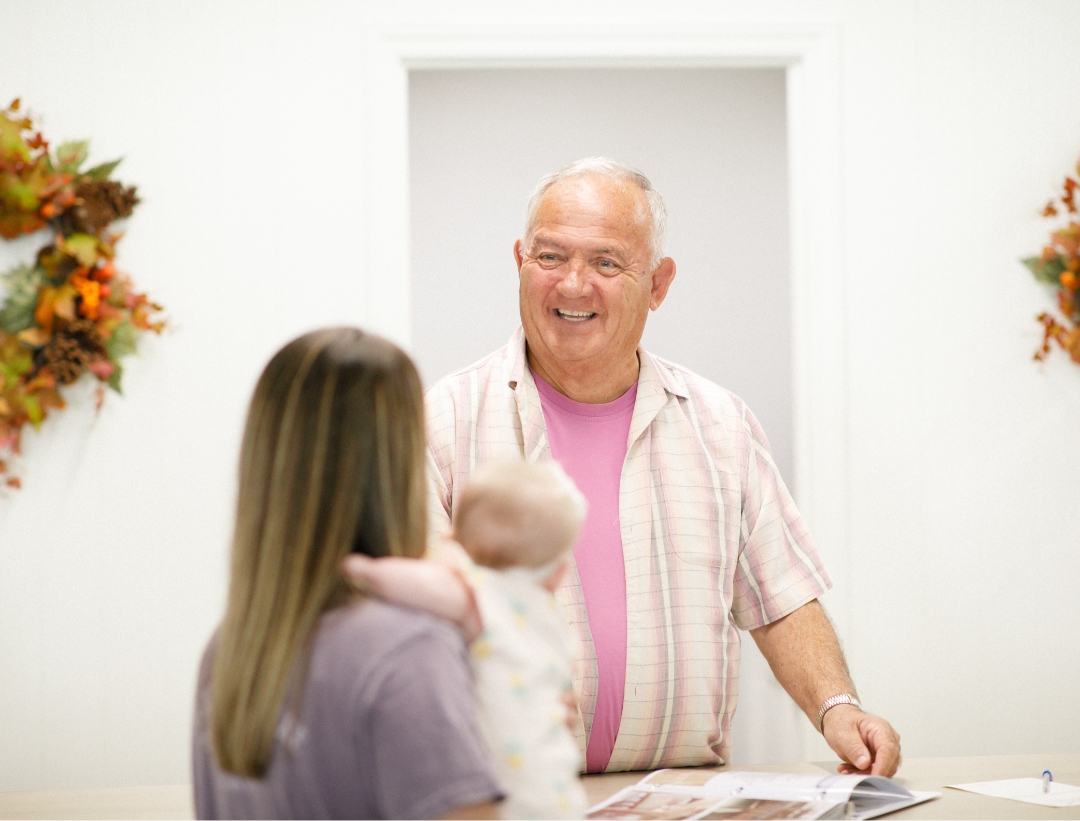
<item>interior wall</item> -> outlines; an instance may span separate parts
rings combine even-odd
[[[222,612],[240,434],[251,390],[265,361],[286,341],[313,326],[366,323],[356,193],[361,183],[355,151],[362,67],[353,39],[362,25],[350,4],[323,7],[314,22],[303,7],[252,2],[209,3],[53,2],[5,3],[0,28],[0,106],[21,95],[25,109],[41,114],[46,136],[55,141],[92,137],[91,162],[124,156],[117,178],[137,185],[141,201],[118,247],[117,265],[166,308],[171,327],[159,338],[142,338],[139,355],[126,360],[122,396],[110,393],[96,415],[89,383],[69,389],[69,407],[23,438],[22,489],[0,500],[0,790],[182,783],[190,780],[188,750],[196,664]],[[36,234],[17,243],[0,242],[0,270],[30,259],[47,238]]]
[[[790,284],[788,257],[786,110],[785,72],[781,69],[459,69],[410,71],[409,93],[412,332],[413,352],[427,384],[500,348],[518,325],[518,280],[511,248],[522,233],[526,199],[540,177],[584,156],[610,156],[642,170],[664,197],[669,214],[669,235],[665,253],[677,262],[677,277],[662,307],[648,318],[644,347],[720,383],[746,400],[764,426],[783,476],[792,478],[792,372]],[[747,634],[738,712],[732,730],[732,757],[737,763],[798,760],[803,752],[795,704],[779,686]]]
[[[1057,353],[1045,367],[1030,361],[1040,334],[1033,317],[1053,302],[1016,260],[1040,249],[1048,227],[1037,215],[1080,153],[1080,110],[1069,104],[1080,84],[1080,6],[1070,0],[880,0],[832,0],[551,2],[542,11],[498,2],[131,2],[127,0],[7,0],[0,35],[0,100],[21,95],[55,138],[93,136],[94,159],[125,155],[120,178],[138,184],[144,200],[120,246],[120,264],[169,309],[174,331],[145,343],[125,374],[125,396],[110,396],[97,416],[77,386],[68,409],[25,440],[24,489],[0,500],[0,790],[185,782],[194,664],[221,611],[236,454],[248,394],[264,361],[286,339],[317,324],[378,321],[380,307],[366,297],[379,272],[367,269],[363,179],[357,154],[364,114],[366,36],[377,26],[450,32],[459,27],[613,34],[612,21],[657,31],[829,23],[841,28],[843,162],[851,541],[850,623],[842,635],[863,700],[900,729],[906,757],[1080,751],[1076,682],[1080,680],[1080,527],[1075,500],[1080,433],[1080,371]],[[35,241],[1,249],[3,266],[37,248]]]

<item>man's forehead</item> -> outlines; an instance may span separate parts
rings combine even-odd
[[[598,244],[623,249],[648,240],[649,212],[643,193],[634,187],[610,178],[591,175],[561,180],[548,189],[539,203],[534,217],[531,234],[534,240],[543,235],[548,241]]]
[[[540,202],[540,208],[564,205],[571,202],[580,208],[585,208],[600,213],[615,214],[621,212],[632,212],[639,216],[647,213],[648,208],[644,192],[631,183],[600,174],[582,174],[557,181],[545,192]]]

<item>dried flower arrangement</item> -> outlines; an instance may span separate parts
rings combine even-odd
[[[61,409],[66,405],[57,388],[74,382],[88,372],[99,381],[96,404],[100,409],[106,385],[119,393],[122,370],[121,358],[135,352],[136,336],[142,331],[160,332],[165,323],[156,315],[163,309],[135,289],[129,276],[115,268],[115,246],[123,234],[107,230],[114,221],[129,216],[139,201],[135,190],[109,178],[121,160],[81,170],[88,154],[88,142],[65,142],[50,153],[48,142],[33,127],[32,118],[20,114],[18,98],[0,114],[0,236],[8,240],[49,228],[52,242],[39,250],[33,265],[19,265],[0,276],[6,296],[0,308],[0,480],[9,487],[21,486],[3,457],[18,453],[24,424],[39,427],[50,409]]]
[[[1036,318],[1044,327],[1044,337],[1041,345],[1034,355],[1035,360],[1044,361],[1051,351],[1051,341],[1056,342],[1076,363],[1080,364],[1080,225],[1077,221],[1078,207],[1076,200],[1080,182],[1066,175],[1061,196],[1047,203],[1041,215],[1048,218],[1064,217],[1067,224],[1051,232],[1049,244],[1044,247],[1040,256],[1027,258],[1022,260],[1038,281],[1051,285],[1056,289],[1058,306],[1062,316],[1056,316],[1049,312],[1043,312]],[[1075,169],[1080,177],[1080,161]]]

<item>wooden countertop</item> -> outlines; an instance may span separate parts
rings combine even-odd
[[[1057,781],[1080,786],[1080,754],[1054,754],[906,759],[896,779],[907,788],[942,792],[941,798],[891,814],[889,819],[1080,819],[1080,807],[1052,808],[983,796],[944,788],[948,784],[1022,777],[1038,777],[1044,769],[1050,769]],[[194,816],[190,784],[94,789],[13,792],[0,792],[0,819],[24,818],[29,819],[189,819]],[[590,806],[641,779],[644,772],[588,776],[583,779]],[[783,772],[835,772],[835,762],[738,766],[731,769]]]

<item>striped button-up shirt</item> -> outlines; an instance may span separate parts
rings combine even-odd
[[[730,724],[737,702],[741,628],[749,630],[777,620],[823,593],[832,585],[811,538],[773,462],[764,433],[745,404],[729,392],[687,370],[639,349],[638,388],[621,480],[619,508],[627,593],[627,662],[624,704],[620,727],[607,772],[719,763],[728,756]],[[475,467],[493,459],[524,458],[531,461],[551,458],[539,395],[526,360],[524,332],[519,328],[506,347],[431,386],[426,397],[434,526],[448,528],[456,500]],[[596,703],[596,666],[580,581],[572,567],[557,595],[583,648],[579,742],[583,747]]]

